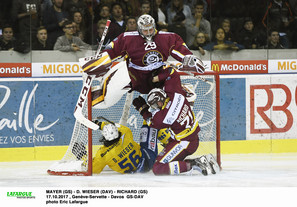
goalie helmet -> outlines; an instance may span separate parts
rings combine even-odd
[[[154,109],[156,109],[160,108],[160,105],[159,107],[158,102],[162,102],[164,104],[165,101],[167,96],[164,90],[163,90],[159,88],[155,88],[151,90],[148,95],[147,98],[148,105]]]
[[[153,36],[155,35],[155,21],[153,17],[147,14],[143,14],[145,15],[141,15],[138,19],[137,24],[139,34],[145,39],[149,41],[151,41]]]
[[[104,126],[102,130],[102,134],[105,139],[105,140],[110,141],[111,141],[119,137],[119,133],[117,127],[113,124],[108,124]]]

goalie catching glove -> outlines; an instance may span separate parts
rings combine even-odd
[[[204,73],[205,69],[205,67],[202,61],[197,57],[193,55],[186,55],[183,59],[183,61],[182,70],[192,72]]]
[[[96,77],[100,77],[104,75],[108,72],[109,68],[112,64],[111,60],[108,53],[107,52],[103,52],[98,55],[82,58],[79,59],[80,64],[84,72],[88,74],[89,75],[96,75]]]
[[[145,99],[140,96],[136,98],[132,101],[134,102],[132,103],[136,110],[139,111],[139,112],[142,116],[147,110],[148,112],[149,107],[146,102]]]

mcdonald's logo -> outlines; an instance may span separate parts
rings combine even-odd
[[[220,70],[219,64],[212,64],[211,70],[217,72],[221,71]]]

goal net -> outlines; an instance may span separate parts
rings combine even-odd
[[[217,74],[210,72],[208,72],[202,75],[195,74],[195,76],[191,76],[181,72],[181,79],[182,83],[191,95],[189,99],[194,99],[193,110],[197,119],[198,119],[201,130],[199,133],[199,138],[200,142],[199,147],[195,153],[190,157],[192,158],[211,153],[217,160],[220,166],[220,139],[219,135],[220,131],[219,124],[219,78]],[[48,169],[48,173],[52,175],[92,175],[92,159],[101,144],[100,141],[102,135],[99,130],[93,131],[76,121],[74,127],[69,147],[64,156],[61,160],[55,163]],[[105,109],[96,109],[91,107],[91,97],[89,94],[89,99],[83,109],[83,114],[91,120],[93,120],[100,116],[104,117],[114,122],[123,124],[129,127],[133,133],[133,137],[136,142],[139,142],[140,134],[140,129],[143,123],[143,119],[139,112],[135,110],[133,106],[131,107],[132,100],[140,95],[137,91],[130,93],[126,93],[116,104],[109,108]],[[159,152],[163,148],[159,145]],[[95,82],[94,85],[99,84]]]

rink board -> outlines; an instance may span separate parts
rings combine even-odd
[[[73,112],[82,83],[79,77],[73,78],[1,78],[0,83],[0,145],[1,161],[42,160],[52,160],[61,159],[69,144],[75,120],[73,116]],[[221,143],[221,154],[238,153],[297,152],[296,137],[297,131],[296,116],[297,112],[296,89],[297,74],[269,75],[222,75],[220,79]]]

